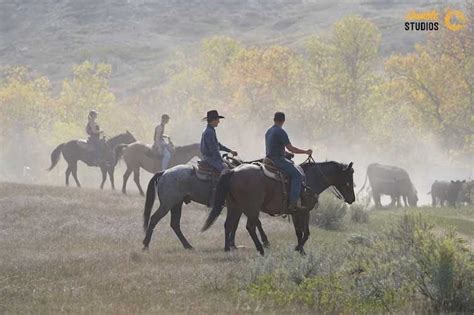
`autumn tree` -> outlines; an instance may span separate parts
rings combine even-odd
[[[49,131],[54,120],[55,103],[51,96],[51,89],[49,80],[45,77],[32,74],[26,67],[18,66],[20,67],[8,67],[3,69],[2,75],[3,79],[0,82],[0,145],[2,149],[0,158],[4,160],[3,166],[15,171],[20,172],[24,165],[28,165],[39,145],[39,138]]]
[[[412,109],[412,119],[413,123],[438,136],[443,146],[450,153],[463,152],[467,154],[474,152],[473,142],[474,136],[474,33],[471,25],[462,30],[454,32],[444,29],[430,35],[425,45],[417,45],[414,53],[392,56],[386,63],[386,69],[393,82],[397,85],[400,99],[409,104]]]
[[[327,38],[314,37],[307,42],[306,47],[307,58],[310,72],[312,89],[315,94],[314,100],[323,124],[336,125],[338,132],[342,132],[348,140],[359,134],[358,126],[364,120],[368,110],[366,100],[370,93],[370,89],[378,79],[374,71],[378,55],[380,43],[380,33],[377,28],[372,22],[357,16],[349,16],[336,23]]]

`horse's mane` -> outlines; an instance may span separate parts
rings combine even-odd
[[[175,150],[181,149],[184,149],[196,147],[198,150],[200,147],[200,143],[194,143],[190,144],[181,146],[177,146],[176,145]]]
[[[347,167],[349,165],[335,161],[314,162],[312,162],[314,161],[306,161],[301,164],[300,165],[305,172],[307,169],[317,165],[320,167],[324,168],[329,167],[334,167],[342,170],[343,169]]]
[[[133,134],[132,134],[128,131],[126,131],[124,132],[114,136],[107,139],[106,138],[106,143],[109,144],[116,142],[119,138],[126,136],[128,134],[133,138],[134,138]]]

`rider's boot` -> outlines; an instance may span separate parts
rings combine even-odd
[[[306,210],[306,208],[301,205],[301,197],[300,199],[299,197],[297,202],[290,202],[288,208],[288,212],[291,213],[297,212],[300,211]]]

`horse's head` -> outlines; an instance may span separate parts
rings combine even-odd
[[[349,165],[340,164],[340,171],[333,177],[333,181],[332,185],[337,188],[337,190],[341,193],[344,198],[344,201],[348,203],[348,204],[352,204],[355,200],[354,185],[353,176],[354,170],[352,167],[353,163],[352,161]]]
[[[123,135],[123,139],[122,140],[124,144],[129,144],[135,142],[136,142],[136,140],[132,133],[131,132],[127,130]]]

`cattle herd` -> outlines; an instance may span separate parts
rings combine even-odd
[[[385,195],[390,196],[391,200],[390,206],[402,206],[402,199],[405,206],[417,207],[418,198],[417,191],[411,180],[407,171],[398,167],[373,163],[368,166],[365,181],[359,192],[363,190],[366,184],[368,178],[371,188],[371,194],[376,207],[381,208],[381,195]],[[472,204],[472,194],[474,190],[474,180],[452,180],[450,181],[436,181],[432,184],[430,193],[432,198],[432,206],[447,206],[456,207],[457,205]]]

